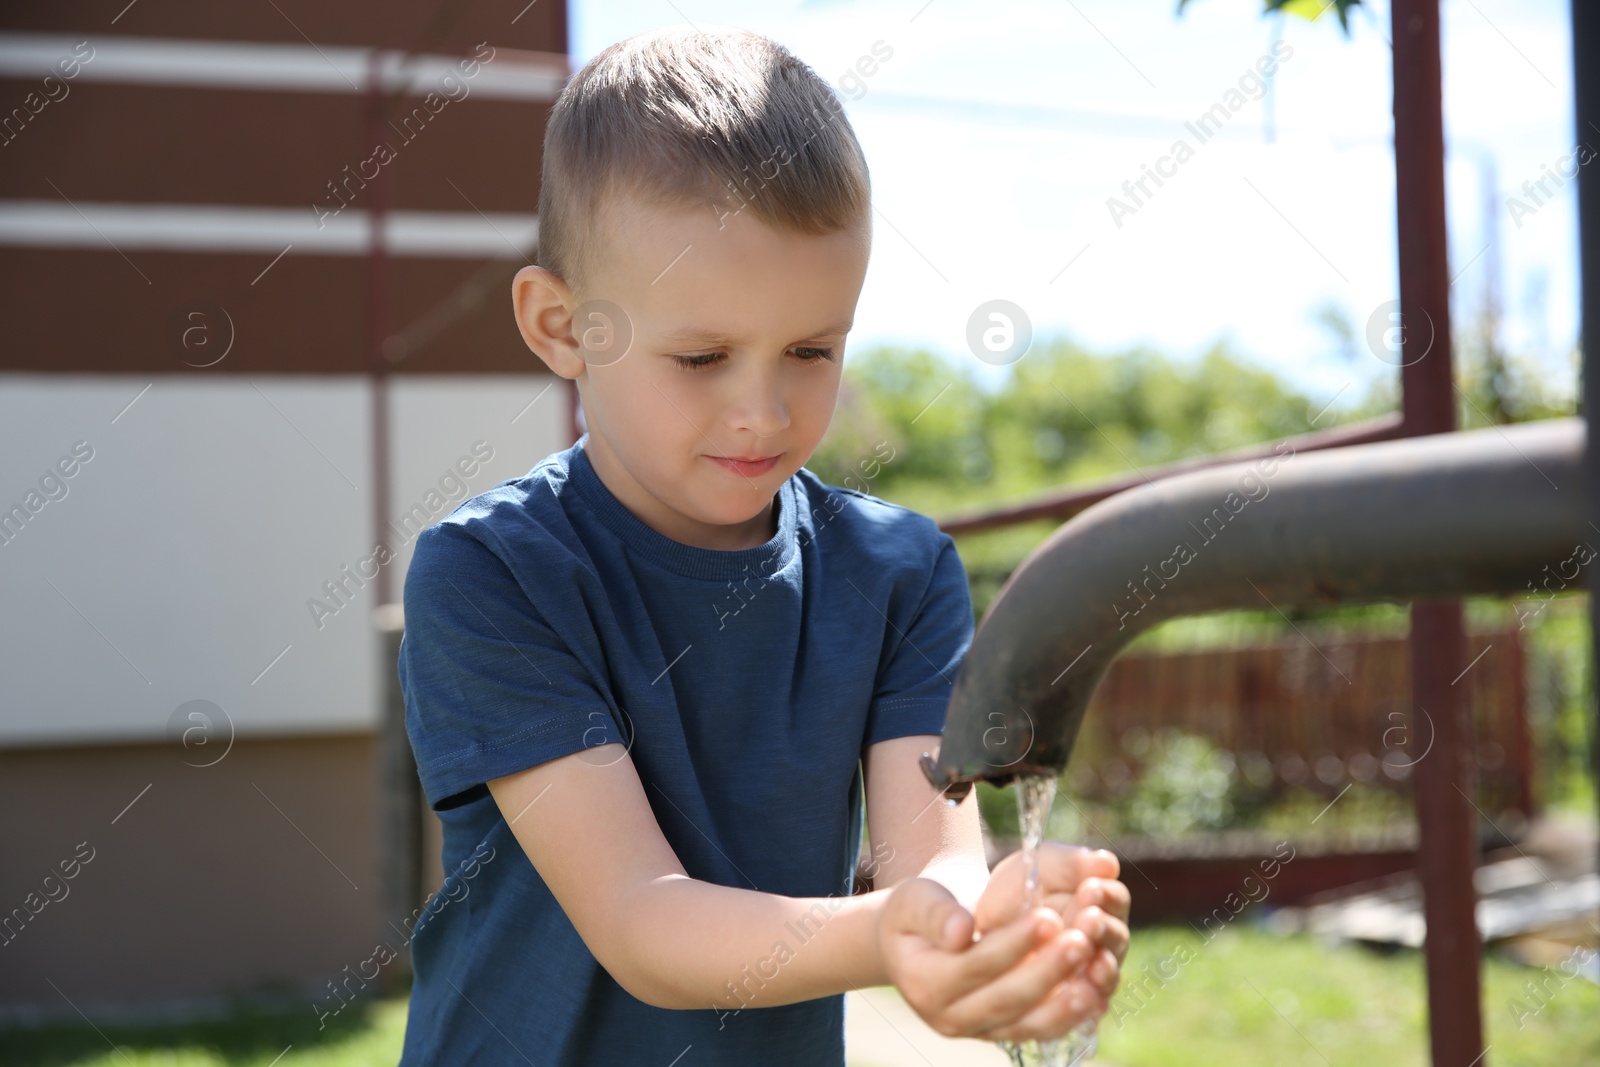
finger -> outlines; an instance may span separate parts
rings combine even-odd
[[[1115,881],[1119,868],[1115,857],[1111,852],[1045,840],[1040,846],[1039,858],[1042,903],[1056,910],[1069,920],[1085,904],[1098,902],[1094,894],[1077,900],[1074,895],[1088,882],[1096,887],[1095,894],[1104,894],[1107,905],[1120,906],[1127,890]],[[1021,913],[1027,867],[1019,850],[1004,857],[991,872],[991,885],[999,891],[985,894],[977,913],[978,928],[982,930],[1011,921]],[[1107,888],[1115,884],[1119,889]]]
[[[1115,991],[1120,983],[1121,972],[1118,958],[1108,950],[1102,948],[1091,964],[1084,973],[1104,997],[1109,998]]]
[[[1085,879],[1075,890],[1062,890],[1046,893],[1040,905],[1057,911],[1070,925],[1085,908],[1094,906],[1124,921],[1128,918],[1130,901],[1127,886],[1117,881],[1094,877]],[[992,920],[992,916],[986,914],[983,918]],[[980,932],[984,928],[980,922]]]
[[[1080,978],[1060,982],[1045,998],[1014,1022],[991,1030],[981,1035],[986,1040],[1020,1042],[1049,1040],[1063,1037],[1085,1022],[1097,1023],[1108,1009],[1110,1003],[1091,984]]]
[[[1085,909],[1076,916],[1071,925],[1075,928],[1081,930],[1097,950],[1103,948],[1109,950],[1117,962],[1125,959],[1130,939],[1130,932],[1126,924],[1119,919],[1108,915],[1096,907]]]
[[[1104,935],[1098,939],[1098,947],[1108,950],[1119,964],[1126,958],[1131,936],[1128,926],[1120,920],[1110,916],[1106,917]]]
[[[1041,902],[1042,906],[1050,908],[1058,913],[1070,925],[1077,916],[1086,905],[1077,894],[1069,892],[1058,892],[1047,894]]]
[[[1120,932],[1122,953],[1126,948],[1126,922],[1128,906],[1126,890],[1120,883],[1089,878],[1075,894],[1055,893],[1045,897],[1043,905],[1057,911],[1067,923],[1084,930],[1091,940],[1100,940],[1108,933]],[[1106,924],[1103,928],[1097,919],[1103,916]],[[1121,887],[1121,893],[1110,890],[1112,886]],[[1096,903],[1103,898],[1107,903]]]
[[[1069,930],[1028,955],[1013,967],[965,996],[958,998],[947,1007],[945,1014],[965,1033],[984,1033],[995,1028],[1013,1025],[1039,1005],[1063,980],[1081,968],[1084,958],[1078,954],[1076,940],[1082,932]],[[1099,992],[1082,978],[1075,981],[1077,996],[1068,993],[1069,1001],[1075,1000],[1079,1008],[1073,1009],[1070,1003],[1056,1006],[1055,1012],[1073,1014],[1075,1018],[1100,1001]]]
[[[1110,934],[1110,924],[1113,920],[1101,909],[1095,905],[1080,910],[1072,919],[1070,925],[1082,931],[1091,942],[1098,945]]]
[[[1018,905],[1011,907],[1009,916],[1000,916],[993,902],[986,905],[981,904],[975,915],[975,926],[979,936],[987,936],[988,932],[1008,923],[1017,921],[1023,913]],[[1043,897],[1037,907],[1046,908],[1062,918],[1064,925],[1070,925],[1082,908],[1072,893],[1053,893]]]
[[[1120,867],[1115,855],[1106,850],[1046,840],[1040,843],[1038,857],[1041,884],[1046,895],[1057,892],[1073,893],[1086,878],[1097,878],[1112,881],[1118,877]],[[998,883],[1004,889],[1004,899],[1019,902],[1002,913],[997,911],[985,916],[992,926],[1009,921],[1021,913],[1022,888],[1029,872],[1022,850],[1018,849],[1004,856],[990,871],[990,883]]]
[[[1126,884],[1116,880],[1097,877],[1090,877],[1083,880],[1078,887],[1075,896],[1081,906],[1096,905],[1125,921],[1130,917],[1131,907],[1131,896]]]
[[[1028,868],[1020,848],[1003,857],[991,870],[988,887],[980,898],[977,912],[980,930],[992,929],[1013,921],[1024,913],[1024,889]]]
[[[954,965],[948,979],[954,1000],[991,982],[1015,966],[1036,948],[1070,933],[1066,925],[1052,910],[1041,908],[986,933],[981,938],[952,961]],[[1061,946],[1078,967],[1092,960],[1095,948],[1081,931],[1071,931],[1069,940]]]
[[[898,925],[898,932],[916,934],[933,945],[946,951],[957,951],[972,943],[974,929],[971,916],[946,887],[930,879],[916,878],[902,884],[897,891],[905,895],[907,900]]]
[[[1047,889],[1072,892],[1087,878],[1114,880],[1120,875],[1120,865],[1115,855],[1107,850],[1046,840],[1041,843],[1039,855],[1041,879]]]

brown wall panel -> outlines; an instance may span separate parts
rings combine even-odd
[[[368,261],[359,256],[286,255],[265,273],[271,254],[192,254],[130,250],[126,258],[112,250],[0,248],[0,320],[8,324],[0,352],[0,370],[20,371],[160,374],[361,373],[369,369],[367,354]],[[393,366],[400,373],[529,373],[545,369],[520,338],[511,315],[510,279],[521,262],[397,258],[389,261],[393,333],[415,337],[419,347]],[[231,321],[233,344],[221,361],[200,369],[225,347]],[[424,328],[427,320],[441,323],[435,332]]]
[[[0,855],[0,908],[6,914],[50,893],[54,898],[23,923],[13,921],[0,974],[0,1011],[28,1007],[69,1014],[62,993],[84,1008],[162,1002],[176,998],[291,987],[312,992],[368,958],[383,927],[381,893],[377,878],[376,784],[372,735],[239,740],[215,766],[188,766],[181,747],[161,745],[98,746],[0,751]],[[425,813],[424,888],[431,893],[442,884],[436,818]],[[58,864],[90,854],[64,882]]]
[[[0,28],[49,32],[293,43],[358,46],[370,44],[420,49],[467,49],[485,39],[495,45],[565,54],[568,34],[565,3],[541,0],[524,9],[520,3],[473,3],[469,0],[402,0],[388,4],[374,0],[328,3],[317,0],[276,0],[272,3],[218,3],[213,0],[147,0],[130,4],[128,0],[95,0],[69,5],[35,0],[28,2],[11,1],[0,7]]]
[[[331,211],[368,208],[373,192],[361,175],[379,172],[362,96],[116,84],[77,80],[63,99],[47,105],[0,149],[0,198],[106,202],[303,206],[311,217],[313,203]],[[416,95],[392,99],[383,137],[394,157],[380,168],[389,183],[391,210],[536,212],[547,104],[469,96],[430,111]],[[33,82],[0,78],[0,104],[7,110],[36,88]]]

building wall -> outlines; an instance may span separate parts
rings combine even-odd
[[[510,278],[536,255],[544,121],[569,71],[565,4],[536,4],[521,12],[419,0],[280,0],[264,5],[108,0],[66,5],[19,0],[0,12],[0,586],[0,1015],[106,1013],[252,989],[321,987],[367,960],[388,921],[377,867],[387,848],[375,763],[381,684],[395,672],[371,618],[383,582],[396,600],[416,532],[468,495],[523,472],[572,440],[571,391],[527,350],[510,314]],[[385,409],[388,475],[380,492],[371,449]],[[383,536],[399,556],[374,575],[372,551]],[[388,409],[373,405],[373,375],[388,381]],[[424,862],[436,869],[437,836],[424,842]]]
[[[0,917],[9,921],[0,955],[0,1025],[77,1017],[80,1010],[96,1020],[206,1010],[220,995],[258,993],[328,1011],[328,983],[360,970],[381,936],[399,950],[402,938],[382,930],[371,734],[328,733],[318,737],[242,738],[216,766],[196,767],[169,745],[138,743],[0,750],[0,803],[10,815],[0,822]],[[427,890],[440,887],[437,822],[430,814],[424,821]]]
[[[374,733],[385,672],[371,615],[376,582],[345,579],[343,604],[323,589],[372,553],[369,385],[361,377],[157,377],[0,375],[0,507],[8,509],[36,489],[45,501],[0,547],[0,811],[0,923],[0,1016],[63,1009],[66,1001],[127,1006],[269,986],[319,986],[370,956],[381,927]],[[462,499],[522,473],[571,441],[568,382],[549,376],[402,377],[392,381],[393,516],[435,521]],[[394,592],[399,595],[415,526],[392,531]],[[430,889],[439,885],[437,828],[430,814],[424,851]],[[464,480],[457,463],[492,455]],[[74,878],[62,879],[59,865],[78,856]]]
[[[0,510],[46,500],[36,513],[0,529],[0,666],[8,680],[0,705],[0,746],[162,740],[173,712],[192,699],[216,703],[242,737],[371,730],[376,721],[377,647],[370,620],[376,584],[364,563],[374,555],[369,385],[359,377],[163,378],[4,375],[0,377]],[[462,499],[528,470],[542,457],[569,444],[568,383],[548,375],[400,378],[393,383],[392,582],[396,597],[420,522],[439,519]],[[56,462],[78,460],[73,476],[61,477]]]

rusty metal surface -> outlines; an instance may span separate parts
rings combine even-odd
[[[1478,862],[1475,768],[1470,745],[1471,728],[1463,692],[1451,682],[1466,665],[1462,602],[1455,598],[1414,604],[1411,610],[1412,701],[1418,709],[1427,709],[1436,727],[1434,753],[1416,767],[1416,808],[1421,831],[1418,863],[1424,894],[1431,1055],[1436,1065],[1477,1063],[1484,1053],[1479,982],[1479,951],[1472,877]],[[1396,216],[1402,343],[1402,411],[1409,433],[1447,433],[1457,429],[1450,304],[1451,284],[1446,199],[1439,0],[1394,0],[1391,11]]]
[[[1090,697],[1112,659],[1135,635],[1166,619],[1224,609],[1284,609],[1342,603],[1519,591],[1546,566],[1567,559],[1587,528],[1580,474],[1584,443],[1582,419],[1557,420],[1417,438],[1224,466],[1165,479],[1099,503],[1055,531],[1011,574],[982,622],[955,683],[940,751],[923,769],[940,786],[986,780],[1001,785],[1019,774],[1058,772],[1065,768]]]

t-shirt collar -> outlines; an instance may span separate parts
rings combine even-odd
[[[678,542],[647,525],[618,500],[596,473],[586,452],[587,432],[570,448],[569,479],[600,520],[630,548],[683,576],[720,581],[740,579],[753,575],[768,576],[787,566],[798,550],[797,523],[798,496],[793,475],[782,484],[775,495],[778,512],[777,532],[766,543],[751,548],[730,550],[707,549]]]

